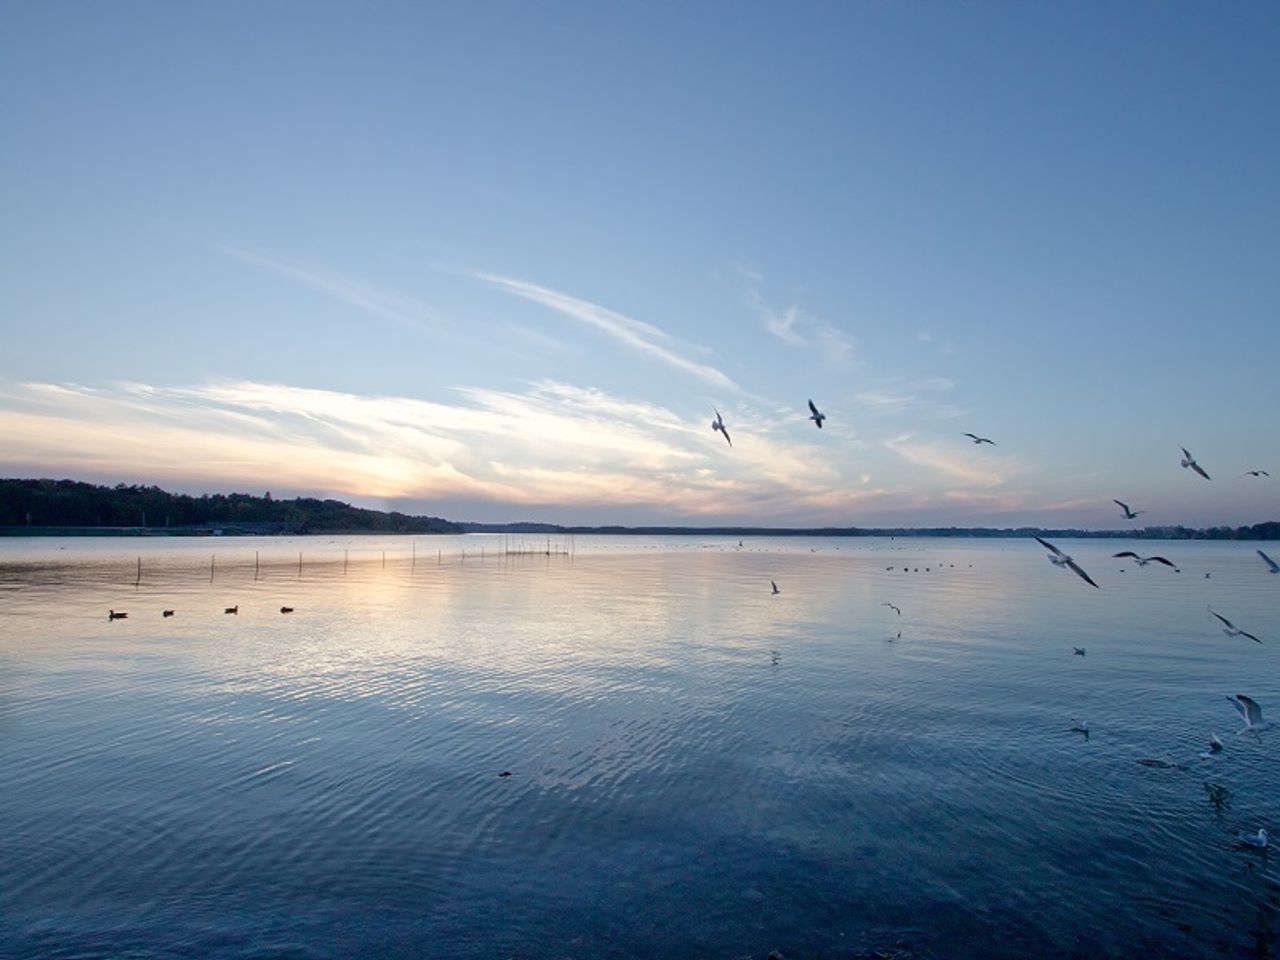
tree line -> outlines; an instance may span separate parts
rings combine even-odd
[[[459,533],[463,528],[444,519],[359,508],[336,500],[308,498],[274,499],[269,492],[259,497],[245,493],[190,495],[169,493],[155,486],[117,484],[114,488],[69,480],[0,479],[0,526],[13,533],[33,528],[124,528],[177,533],[221,529],[225,532],[319,533],[324,532],[411,533]]]

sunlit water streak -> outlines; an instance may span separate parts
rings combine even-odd
[[[763,957],[770,949],[841,956],[906,939],[923,956],[1240,956],[1271,949],[1280,891],[1271,858],[1232,847],[1236,830],[1280,832],[1276,739],[1235,737],[1239,723],[1225,694],[1248,692],[1279,720],[1280,578],[1269,575],[1249,544],[1164,543],[1184,571],[1124,568],[1118,540],[1069,544],[1101,591],[1050,565],[1034,541],[775,539],[577,538],[573,556],[499,557],[499,538],[0,541],[0,843],[0,956],[138,956]],[[1210,603],[1267,642],[1224,637],[1205,609]],[[1228,742],[1221,757],[1196,759],[1214,729]],[[1229,789],[1229,805],[1214,806],[1206,782]],[[1142,767],[1138,758],[1166,758],[1188,769]],[[1070,732],[1072,716],[1090,720],[1090,738]]]

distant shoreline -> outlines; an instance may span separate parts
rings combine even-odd
[[[1100,530],[1030,527],[804,527],[639,525],[572,526],[537,522],[475,523],[358,508],[337,500],[308,498],[279,499],[240,493],[194,496],[168,493],[155,486],[100,486],[72,480],[0,479],[0,536],[154,537],[159,536],[282,536],[486,534],[656,536],[791,537],[1048,538],[1280,541],[1280,520],[1246,526],[1199,529],[1176,525]]]
[[[762,537],[966,539],[1024,539],[1035,536],[1063,539],[1128,539],[1151,540],[1280,541],[1280,522],[1255,525],[1263,530],[1255,533],[1252,528],[1185,529],[1147,528],[1136,530],[1093,530],[1030,528],[817,528],[702,527],[555,527],[539,525],[535,530],[527,524],[458,524],[466,530],[418,532],[369,530],[346,528],[318,530],[269,532],[238,529],[40,526],[0,525],[0,537],[11,538],[25,537],[38,538],[69,537],[134,539],[187,538],[236,539],[247,537],[298,537],[367,536],[371,538],[393,536],[444,536],[509,534],[527,536],[701,536],[745,539]]]

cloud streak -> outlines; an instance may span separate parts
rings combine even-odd
[[[838,362],[847,362],[855,350],[855,341],[842,330],[829,322],[809,315],[796,305],[789,305],[780,312],[767,305],[755,288],[748,290],[747,300],[764,322],[766,330],[776,338],[793,347],[818,346],[826,356]]]
[[[738,385],[720,370],[682,356],[672,348],[670,336],[654,325],[632,318],[603,306],[531,283],[495,274],[478,272],[475,277],[505,292],[546,307],[601,331],[631,349],[696,377],[716,387],[739,391]]]
[[[178,388],[126,383],[98,386],[0,383],[0,434],[7,438],[0,465],[23,470],[57,468],[70,474],[153,482],[189,489],[194,485],[289,490],[358,499],[483,501],[491,504],[610,507],[635,503],[673,518],[827,522],[885,495],[863,483],[849,483],[805,439],[788,439],[783,429],[742,417],[756,429],[741,435],[730,453],[705,425],[660,405],[554,381],[535,382],[520,390],[456,387],[454,402],[360,394],[238,379]]]
[[[441,333],[445,326],[435,310],[423,301],[384,290],[359,280],[336,273],[322,271],[285,261],[271,258],[232,247],[220,247],[222,251],[238,259],[289,278],[376,317],[392,321],[408,328],[431,334]]]

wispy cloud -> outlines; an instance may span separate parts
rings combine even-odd
[[[510,505],[597,506],[643,505],[649,513],[673,517],[830,523],[891,496],[865,482],[849,481],[805,432],[795,438],[781,425],[730,406],[726,411],[741,428],[730,451],[705,423],[656,404],[559,382],[541,381],[515,391],[462,386],[448,403],[396,396],[373,396],[275,383],[236,380],[177,388],[122,382],[104,386],[0,383],[0,434],[6,438],[0,464],[11,469],[55,469],[69,475],[140,480],[188,488],[194,485],[301,491],[359,499],[460,500]]]
[[[954,385],[949,379],[936,377],[913,380],[895,378],[883,379],[870,387],[854,394],[853,403],[864,413],[881,416],[889,416],[907,412],[918,415],[922,414],[938,419],[950,419],[962,415],[962,410],[953,404],[941,401],[937,397],[952,390]]]
[[[828,321],[809,315],[797,305],[790,305],[780,311],[768,306],[755,288],[747,291],[748,302],[763,320],[767,331],[785,343],[797,347],[816,346],[830,359],[840,362],[848,360],[854,352],[855,342],[848,334]]]
[[[1001,485],[1011,476],[1021,472],[1023,468],[1015,458],[995,455],[983,450],[981,455],[974,453],[971,444],[967,447],[943,441],[917,439],[911,434],[904,434],[882,442],[884,447],[910,463],[927,468],[952,480],[979,487],[992,487]]]
[[[701,379],[714,386],[737,391],[739,387],[732,379],[714,367],[694,361],[676,352],[671,337],[657,326],[630,317],[598,304],[528,282],[490,273],[478,272],[474,276],[506,292],[541,305],[593,327],[634,350]]]
[[[325,271],[231,247],[220,247],[222,251],[238,259],[284,276],[355,307],[364,312],[425,333],[439,333],[448,326],[430,305],[418,299],[389,291],[339,273]]]

